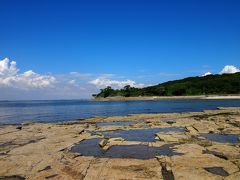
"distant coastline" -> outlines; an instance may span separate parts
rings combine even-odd
[[[131,97],[115,96],[115,97],[97,98],[93,99],[93,101],[132,101],[149,100],[185,100],[196,100],[200,99],[205,100],[213,100],[236,99],[240,99],[240,94],[238,95],[207,95],[189,96],[147,96]]]

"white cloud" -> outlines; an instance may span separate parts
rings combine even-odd
[[[38,88],[53,87],[56,82],[56,78],[53,76],[45,75],[41,75],[36,73],[31,70],[27,71],[23,73],[18,73],[19,71],[16,66],[16,62],[15,61],[11,61],[7,58],[6,58],[0,61],[0,86],[12,87],[15,88],[29,90],[27,89]]]
[[[232,65],[226,65],[222,70],[220,73],[221,74],[230,74],[238,72],[240,72],[240,69]]]
[[[205,76],[212,75],[212,73],[211,72],[207,72],[202,75],[204,77]]]
[[[78,75],[80,73],[73,71],[75,72],[71,72],[68,74],[73,75]]]
[[[78,87],[82,89],[85,87],[82,87],[78,81],[74,79],[70,80],[65,84],[65,87],[71,88],[70,89],[74,87],[74,88]],[[64,84],[64,82],[61,82],[61,84]]]
[[[70,80],[68,83],[72,85],[75,85],[76,84],[76,80]]]
[[[232,65],[228,65],[224,66],[224,68],[218,73],[221,74],[231,74],[235,73],[240,72],[240,69]],[[206,72],[206,73],[202,75],[202,77],[205,76],[212,75],[212,73],[210,72]]]
[[[143,87],[146,85],[142,84],[137,84],[135,81],[131,80],[121,80],[123,81],[118,80],[114,80],[108,79],[104,77],[100,77],[93,80],[89,82],[89,83],[94,85],[99,88],[104,88],[108,86],[110,86],[115,89],[119,88],[123,88],[124,86],[129,85],[132,87]]]
[[[89,84],[88,81],[92,79],[94,75],[89,73],[83,73],[75,72],[64,74],[56,74],[52,75],[46,74],[39,74],[31,70],[24,72],[20,72],[15,61],[11,61],[7,58],[0,60],[0,100],[7,100],[38,99],[78,99],[91,97],[91,94],[97,92],[98,90],[96,87]]]
[[[4,58],[4,59],[0,61],[0,76],[7,76],[7,75],[11,76],[17,74],[18,70],[16,67],[16,63],[15,61],[11,61],[9,64],[9,60],[8,58]]]

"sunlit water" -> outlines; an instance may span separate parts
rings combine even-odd
[[[170,100],[148,101],[105,102],[88,101],[76,100],[58,100],[52,101],[0,101],[0,123],[4,124],[15,123],[21,123],[26,121],[41,122],[48,122],[65,121],[77,119],[86,118],[97,116],[109,116],[134,114],[143,113],[153,113],[176,112],[201,111],[208,109],[215,109],[218,107],[240,107],[240,100]]]

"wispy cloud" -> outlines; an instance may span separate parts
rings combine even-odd
[[[83,79],[87,79],[92,77],[95,76],[91,73],[87,73],[77,72],[71,72],[68,74],[72,77]]]
[[[177,73],[171,73],[163,72],[159,72],[161,73],[149,74],[139,74],[135,76],[135,77],[139,79],[153,78],[160,77],[158,78],[162,77],[166,77],[164,78],[168,77],[172,77],[181,76],[181,74]]]

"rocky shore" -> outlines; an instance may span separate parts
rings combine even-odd
[[[0,125],[0,179],[104,179],[137,179],[192,180],[220,180],[224,179],[229,180],[238,180],[240,176],[240,108],[220,108],[217,110],[210,110],[202,112],[175,113],[161,114],[138,114],[126,116],[100,117],[61,123],[27,123],[20,125]]]

